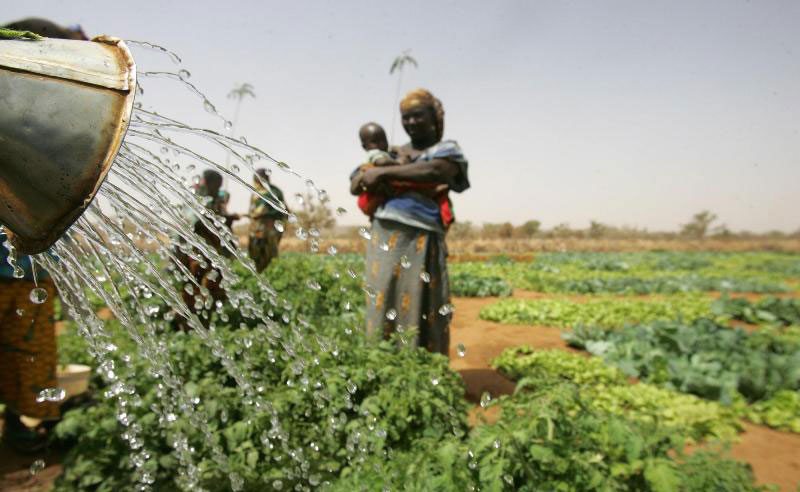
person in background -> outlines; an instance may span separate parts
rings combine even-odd
[[[258,272],[262,272],[279,253],[279,244],[283,233],[275,228],[275,221],[286,219],[286,214],[270,205],[261,198],[262,196],[272,201],[278,201],[284,204],[284,197],[282,192],[279,188],[272,184],[267,170],[262,168],[257,170],[253,178],[253,186],[259,194],[254,194],[251,198],[248,217],[250,217],[248,249],[249,256],[254,261]]]
[[[35,283],[30,257],[22,254],[17,262],[18,274],[14,276],[14,269],[8,262],[9,251],[5,245],[6,235],[0,233],[0,402],[5,404],[3,438],[7,444],[18,451],[31,452],[41,449],[47,443],[47,430],[60,418],[59,403],[50,401],[37,402],[38,395],[42,390],[56,388],[57,349],[54,320],[54,307],[55,287],[44,271],[37,270]],[[38,287],[47,291],[47,299],[42,303],[33,303],[31,292]],[[35,428],[29,428],[21,420],[22,415],[41,420],[42,424]]]
[[[208,210],[214,213],[224,224],[228,229],[232,228],[232,223],[241,217],[237,214],[231,214],[226,211],[230,196],[228,192],[222,189],[223,179],[220,173],[213,170],[207,170],[203,172],[202,178],[195,188],[195,193]],[[207,289],[212,305],[216,301],[225,299],[225,291],[220,287],[221,275],[220,271],[211,265],[211,259],[206,257],[199,251],[195,251],[194,258],[178,249],[178,256],[199,285]],[[224,247],[218,233],[197,217],[193,227],[194,233],[201,238],[221,256],[231,257],[230,251]],[[198,314],[206,307],[206,299],[193,288],[187,291],[185,288],[182,292],[183,300],[193,313]],[[172,326],[185,331],[189,328],[187,321],[180,316],[176,316]],[[203,316],[203,321],[207,322],[210,318]]]
[[[22,31],[29,31],[44,37],[61,39],[84,40],[89,39],[83,30],[81,26],[77,25],[67,27],[63,27],[48,20],[41,18],[26,18],[8,24],[2,27]]]
[[[449,325],[452,314],[446,260],[445,225],[439,204],[435,199],[419,190],[411,189],[386,198],[374,213],[366,256],[366,283],[371,291],[367,300],[366,316],[368,333],[388,338],[396,331],[414,329],[417,334],[412,344],[447,356],[449,348]],[[443,140],[444,112],[441,102],[427,90],[417,89],[406,95],[400,105],[403,126],[412,141],[398,149],[398,161],[407,164],[375,167],[351,174],[351,193],[356,194],[367,192],[373,193],[394,181],[406,181],[431,186],[446,185],[450,191],[461,192],[470,187],[467,172],[468,162],[457,143],[452,140]]]

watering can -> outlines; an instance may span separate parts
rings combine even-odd
[[[88,207],[108,172],[123,140],[130,119],[136,87],[136,73],[134,61],[124,42],[110,36],[100,36],[91,41],[45,39],[40,41],[22,40],[0,40],[0,220],[14,246],[23,254],[36,254],[44,251],[57,241]]]

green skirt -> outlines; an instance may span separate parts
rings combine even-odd
[[[366,255],[367,306],[366,311],[367,331],[370,335],[387,339],[395,332],[415,332],[413,338],[405,336],[410,343],[447,356],[449,347],[449,326],[452,315],[446,260],[447,253],[443,235],[388,220],[374,219],[371,230],[371,236]]]

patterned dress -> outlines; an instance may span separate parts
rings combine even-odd
[[[250,223],[249,230],[248,253],[255,263],[258,272],[262,272],[279,253],[279,243],[283,234],[275,228],[275,221],[286,219],[284,213],[272,207],[258,196],[267,196],[267,191],[257,183],[256,187],[259,195],[252,195],[249,210]],[[277,187],[270,185],[273,201],[275,197],[283,203],[284,199],[282,191]]]
[[[57,387],[56,369],[57,361],[55,330],[53,319],[55,288],[44,272],[38,271],[38,285],[47,291],[48,297],[45,303],[35,304],[30,299],[30,292],[37,286],[32,280],[30,264],[27,257],[20,258],[19,264],[26,272],[26,279],[13,278],[12,271],[6,260],[8,254],[6,248],[0,245],[0,401],[16,414],[47,420],[59,419],[59,404],[55,402],[35,402],[40,390]],[[0,243],[5,242],[5,235],[0,235]]]
[[[452,316],[446,258],[445,232],[438,204],[431,197],[412,191],[388,199],[376,212],[371,229],[371,237],[366,253],[367,307],[366,312],[367,332],[373,336],[386,339],[396,332],[413,333],[412,344],[447,356],[449,347],[449,326]],[[425,150],[411,164],[438,159],[450,160],[459,166],[460,171],[448,185],[451,191],[462,192],[469,187],[467,172],[468,163],[457,143],[453,141],[442,141]]]

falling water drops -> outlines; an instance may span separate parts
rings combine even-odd
[[[360,227],[358,231],[358,233],[362,238],[366,240],[370,240],[372,237],[371,233],[364,227]]]
[[[184,69],[182,69],[178,71],[178,75],[180,79],[184,80],[188,80],[191,76],[191,74],[188,70]]]
[[[487,408],[490,404],[492,400],[492,398],[489,392],[483,392],[483,393],[480,400],[480,406],[483,408]]]
[[[407,269],[411,267],[411,262],[407,256],[403,255],[400,260],[400,264],[403,269]]]
[[[397,319],[398,314],[396,310],[397,309],[391,308],[386,312],[385,316],[387,320],[393,321]]]
[[[275,230],[281,233],[283,233],[285,229],[284,223],[282,221],[278,220],[277,219],[274,223],[274,226]]]
[[[43,304],[47,300],[48,296],[47,292],[44,288],[38,287],[31,290],[29,296],[31,302],[35,304]]]
[[[427,272],[421,272],[420,275],[420,279],[425,283],[429,283],[431,279],[430,274]]]
[[[348,211],[344,208],[342,207],[337,207],[336,212],[336,213],[338,216],[342,216],[346,214],[347,212]]]
[[[42,390],[37,394],[36,399],[36,403],[51,402],[59,402],[63,401],[66,397],[66,393],[64,389],[60,388],[47,388]]]
[[[456,350],[458,357],[465,357],[466,353],[466,348],[464,344],[462,343],[458,343],[456,349]]]
[[[30,465],[29,469],[29,473],[32,477],[36,475],[46,467],[45,461],[41,459],[37,459]]]
[[[439,308],[438,313],[443,316],[446,316],[453,313],[455,311],[455,307],[451,304],[450,303],[446,303]]]

